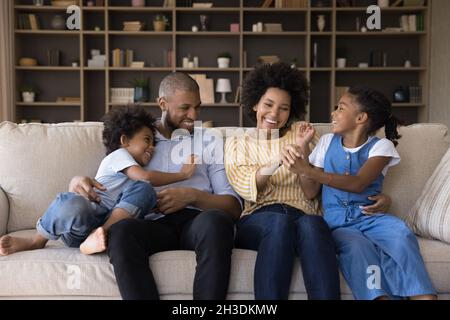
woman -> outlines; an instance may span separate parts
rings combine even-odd
[[[302,192],[300,182],[296,174],[290,172],[280,161],[281,148],[294,144],[301,145],[305,157],[310,154],[309,146],[304,144],[304,132],[296,121],[304,117],[308,96],[308,84],[301,72],[282,62],[270,65],[261,65],[249,73],[244,81],[242,91],[242,103],[248,114],[256,123],[256,128],[251,129],[240,136],[229,137],[226,142],[225,153],[225,165],[228,179],[235,190],[245,201],[245,207],[237,226],[236,247],[258,251],[255,268],[254,283],[255,299],[287,299],[295,255],[300,258],[304,282],[309,299],[340,299],[338,267],[334,245],[329,228],[319,213],[319,205],[317,200],[308,200]],[[366,211],[376,211],[389,203],[390,199],[385,196],[377,196],[372,199],[377,201],[373,206],[365,208]]]

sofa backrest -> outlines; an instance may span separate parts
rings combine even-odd
[[[11,206],[7,226],[8,232],[32,228],[58,192],[67,191],[69,182],[72,177],[78,175],[94,176],[101,160],[105,154],[101,136],[103,127],[102,123],[95,122],[87,123],[37,124],[18,125],[8,122],[0,123],[0,186],[6,193]],[[391,212],[401,217],[405,216],[414,203],[431,174],[450,145],[450,138],[447,134],[447,127],[439,124],[417,124],[399,129],[402,137],[399,141],[398,151],[402,157],[402,163],[390,170],[385,180],[384,192],[392,197],[393,201]],[[330,124],[314,124],[319,136],[330,131]]]
[[[94,176],[101,161],[105,154],[101,136],[103,127],[102,123],[72,123],[50,124],[15,124],[8,122],[0,123],[0,187],[6,192],[10,206],[10,210],[7,228],[8,232],[26,229],[34,228],[37,220],[47,208],[58,192],[67,191],[71,177],[78,175]]]

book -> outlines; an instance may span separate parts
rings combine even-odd
[[[193,3],[192,6],[194,8],[209,8],[213,7],[213,3]]]
[[[271,6],[274,0],[265,0],[261,7],[263,8],[267,8]]]
[[[134,57],[134,51],[129,49],[127,49],[125,55],[126,66],[129,67],[132,65]]]

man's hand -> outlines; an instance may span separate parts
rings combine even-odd
[[[390,197],[382,193],[377,195],[368,197],[369,200],[375,201],[376,202],[372,205],[367,206],[360,208],[362,209],[362,213],[368,215],[382,212],[384,213],[388,212],[391,204],[391,199]]]
[[[106,188],[95,180],[88,177],[76,176],[70,181],[69,188],[69,192],[73,192],[79,194],[84,197],[90,201],[93,201],[98,203],[101,201],[100,197],[94,190],[94,188],[104,191],[106,191]]]
[[[192,188],[169,188],[158,192],[157,197],[157,207],[158,211],[164,214],[169,214],[183,209],[192,204],[195,200],[194,192]]]
[[[301,122],[296,125],[295,130],[295,140],[297,145],[301,147],[310,145],[309,144],[313,139],[315,132],[315,130],[312,124],[305,122]]]

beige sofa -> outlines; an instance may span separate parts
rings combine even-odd
[[[5,122],[0,125],[0,236],[6,234],[25,236],[33,234],[36,221],[58,192],[66,191],[71,177],[77,175],[93,176],[104,154],[101,139],[102,123],[69,123],[53,125],[30,124],[21,125]],[[26,298],[113,299],[120,298],[113,271],[106,254],[87,256],[80,254],[78,249],[66,248],[59,242],[50,241],[46,249],[18,253],[0,258],[0,298]],[[450,144],[446,126],[434,124],[419,124],[401,129],[402,136],[398,149],[403,158],[401,164],[390,171],[385,182],[385,192],[393,197],[392,213],[405,216],[420,194],[421,190]],[[194,253],[187,251],[174,251],[155,254],[150,260],[162,299],[191,299],[195,264]],[[450,245],[434,240],[419,239],[422,253],[433,282],[441,298],[450,298]],[[232,258],[232,267],[228,299],[253,299],[253,271],[256,253],[252,251],[235,249]],[[290,298],[303,300],[306,296],[298,261],[293,272]],[[353,297],[342,278],[342,297],[346,299]],[[319,134],[327,132],[329,128],[327,124],[316,124]]]

